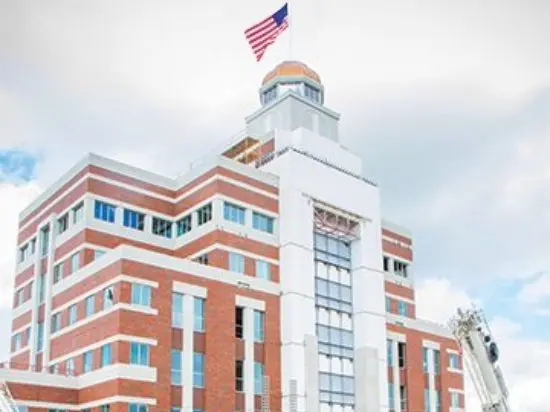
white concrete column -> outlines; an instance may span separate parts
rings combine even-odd
[[[194,334],[194,296],[186,294],[183,297],[183,339],[182,372],[182,386],[183,384],[182,399],[183,411],[193,411],[193,364],[194,342],[193,336]]]
[[[41,253],[41,238],[40,234],[45,222],[42,222],[38,227],[35,235],[37,240],[36,243],[34,268],[34,272],[31,291],[31,319],[29,339],[28,345],[30,349],[29,354],[29,369],[31,369],[35,362],[37,350],[36,344],[37,340],[37,331],[38,309],[38,279],[40,275],[41,264],[40,264],[42,256]]]
[[[123,219],[124,211],[124,207],[117,205],[115,211],[115,220],[114,224],[116,225],[123,226]]]
[[[243,336],[244,340],[244,381],[245,403],[245,412],[254,412],[255,396],[254,389],[255,384],[254,373],[254,309],[246,306],[243,311],[244,319],[244,332]]]
[[[391,347],[393,362],[392,370],[393,374],[394,396],[394,408],[395,412],[401,412],[401,405],[400,382],[400,377],[399,358],[398,347],[399,341],[392,338],[392,347]]]
[[[57,227],[57,215],[53,214],[49,220],[50,227],[48,258],[47,269],[44,278],[44,303],[45,307],[44,316],[44,327],[42,365],[43,368],[47,368],[49,364],[50,354],[51,317],[52,307],[53,271],[55,256],[55,242],[58,228]]]
[[[147,214],[146,214],[144,218],[144,233],[147,233],[145,234],[150,235],[152,232],[152,221],[153,217],[151,215]]]

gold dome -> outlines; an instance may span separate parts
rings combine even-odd
[[[321,84],[320,76],[312,69],[305,64],[301,62],[295,61],[284,61],[278,65],[271,71],[265,76],[262,82],[262,87],[268,83],[272,80],[277,77],[305,77],[319,84]]]

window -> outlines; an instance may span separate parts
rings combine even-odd
[[[433,351],[434,365],[434,373],[435,375],[439,375],[440,373],[440,352],[439,350],[435,350]]]
[[[201,264],[208,265],[209,261],[208,260],[208,254],[204,254],[199,256],[195,259],[194,259],[195,261]]]
[[[31,256],[34,255],[36,248],[36,238],[32,238],[30,242],[30,254]]]
[[[389,383],[388,386],[388,398],[389,408],[390,410],[394,410],[395,409],[394,392],[394,387],[393,383]]]
[[[264,340],[264,327],[265,321],[264,314],[262,311],[254,310],[254,341],[257,342],[263,342]]]
[[[101,347],[101,367],[104,367],[110,365],[112,361],[111,345],[110,344],[106,344]]]
[[[389,367],[393,367],[394,363],[393,356],[393,341],[388,339],[387,342],[387,366]]]
[[[423,351],[423,371],[424,373],[428,373],[429,369],[428,368],[428,362],[429,352],[428,348],[423,347],[422,349]]]
[[[197,210],[198,225],[201,225],[211,220],[212,218],[212,204],[210,203],[202,207]]]
[[[92,296],[87,297],[85,301],[85,316],[87,317],[93,315],[95,310],[95,295],[90,295]]]
[[[245,223],[245,208],[226,202],[224,202],[224,219],[238,223],[244,225]]]
[[[385,256],[383,258],[383,270],[386,272],[390,271],[389,270],[389,257]]]
[[[94,250],[94,260],[96,260],[105,254],[107,252],[100,250]]]
[[[394,274],[406,278],[407,276],[407,269],[408,265],[406,263],[395,260],[394,261]]]
[[[29,246],[25,245],[19,249],[19,257],[18,262],[20,263],[26,260],[27,253],[28,247]]]
[[[182,218],[176,222],[177,236],[180,236],[191,231],[192,225],[192,220],[190,215],[189,215]]]
[[[75,371],[75,369],[74,358],[68,358],[66,362],[66,372],[67,376],[73,376]]]
[[[68,214],[66,214],[57,220],[58,234],[61,234],[68,230],[68,224],[69,223],[68,218]]]
[[[21,335],[22,334],[18,333],[14,335],[14,344],[13,342],[14,351],[20,350],[22,342]]]
[[[257,212],[253,212],[253,228],[259,230],[269,233],[273,233],[273,226],[274,219],[270,217],[264,215]]]
[[[178,350],[172,349],[171,354],[171,383],[174,385],[182,385],[182,351]]]
[[[231,252],[229,252],[229,270],[235,272],[240,273],[244,273],[245,267],[245,261],[244,256],[237,253]]]
[[[73,273],[79,269],[80,263],[80,258],[79,251],[71,256],[70,265],[70,273]]]
[[[92,351],[88,351],[83,353],[83,372],[86,373],[92,371],[93,367],[93,353]]]
[[[124,209],[123,216],[123,226],[143,231],[144,229],[144,225],[145,215],[146,214],[127,209]]]
[[[115,214],[116,206],[100,201],[96,200],[94,207],[94,217],[97,219],[112,223],[116,222],[115,221]]]
[[[114,303],[114,290],[113,285],[109,287],[105,288],[103,292],[103,309],[106,309],[112,307]]]
[[[128,405],[128,412],[148,412],[148,407],[144,404],[132,403]]]
[[[15,410],[13,411],[16,412],[28,412],[28,408],[27,406],[17,405]]]
[[[430,390],[426,388],[424,390],[424,410],[425,412],[429,412],[431,411],[430,404]]]
[[[39,294],[38,292],[39,298],[39,303],[41,303],[44,301],[45,283],[45,276],[46,275],[42,274],[38,277],[38,286]]]
[[[451,353],[450,355],[449,353],[449,367],[456,370],[460,369],[459,360],[459,358],[457,354],[455,354]]]
[[[183,328],[183,295],[179,293],[172,293],[172,327]]]
[[[131,303],[135,305],[150,306],[151,302],[151,287],[147,285],[132,283],[131,296]]]
[[[457,392],[450,392],[450,399],[451,407],[456,408],[460,407],[460,394]]]
[[[193,355],[193,387],[204,387],[204,354],[195,352]]]
[[[153,234],[154,234],[168,238],[172,238],[172,222],[170,221],[155,217],[153,217],[153,221],[152,230]]]
[[[84,210],[83,203],[80,203],[80,204],[74,207],[73,210],[73,224],[75,224],[82,220]]]
[[[400,368],[404,368],[406,364],[406,344],[403,342],[399,342],[398,345],[398,350],[399,366]]]
[[[58,331],[61,327],[61,318],[60,313],[55,313],[57,314],[53,314],[51,318],[51,332],[52,334]]]
[[[235,310],[235,336],[238,338],[242,339],[243,337],[243,327],[244,321],[243,323],[244,317],[243,311],[244,313],[244,311],[242,307],[236,307]]]
[[[441,412],[441,395],[440,390],[435,390],[435,412]]]
[[[270,263],[262,260],[256,260],[256,277],[268,280],[270,280]]]
[[[235,367],[235,374],[236,378],[235,385],[236,383],[236,388],[235,388],[237,392],[243,392],[244,390],[244,368],[243,361],[241,360],[236,360]]]
[[[63,271],[63,262],[60,263],[54,266],[53,273],[53,282],[54,284],[58,282],[62,279]]]
[[[263,391],[264,365],[262,363],[258,362],[254,362],[254,392],[256,395],[260,395],[264,392]]]
[[[45,226],[47,227],[42,228],[40,234],[41,255],[41,256],[45,256],[48,252],[49,246],[49,226]]]
[[[402,411],[406,411],[407,409],[407,391],[405,386],[401,385],[400,386],[400,393],[401,405],[401,409]]]
[[[103,405],[101,406],[100,407],[100,411],[98,412],[110,412],[110,405]]]
[[[406,302],[402,301],[398,301],[398,313],[403,316],[407,316],[408,314],[408,306]]]
[[[149,345],[141,343],[131,342],[130,349],[130,364],[149,366]]]
[[[391,313],[391,307],[392,299],[388,296],[385,297],[385,302],[386,312]]]
[[[194,331],[200,332],[204,332],[205,330],[204,306],[205,301],[201,298],[194,297]]]
[[[77,320],[77,306],[78,305],[74,304],[69,307],[69,314],[68,325],[70,325],[74,324]]]

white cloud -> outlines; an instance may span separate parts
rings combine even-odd
[[[522,303],[533,305],[539,303],[546,298],[550,297],[550,272],[544,272],[524,283],[521,289],[518,294],[518,300]]]

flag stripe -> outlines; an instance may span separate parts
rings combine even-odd
[[[260,61],[268,47],[275,42],[280,33],[281,33],[288,28],[288,13],[286,4],[275,13],[267,18],[257,23],[245,30],[245,36],[256,57],[257,61]]]

